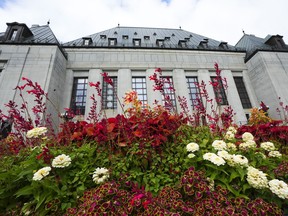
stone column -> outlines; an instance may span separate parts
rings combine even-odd
[[[155,71],[155,69],[147,69],[146,72],[147,89],[147,97],[148,105],[152,107],[156,99],[157,102],[158,100],[158,104],[162,105],[162,101],[161,94],[159,91],[153,91],[153,89],[154,81],[151,81],[149,78],[149,76],[153,75]]]
[[[253,86],[249,78],[247,70],[243,70],[243,81],[244,83],[249,97],[252,107],[259,107],[259,103],[260,104],[257,99],[256,94],[255,94]]]
[[[132,74],[130,69],[119,69],[118,72],[118,84],[117,93],[118,97],[120,100],[123,105],[123,97],[124,97],[126,92],[132,89]],[[118,102],[117,107],[117,112],[120,113],[118,114],[123,113],[123,111],[120,104]]]
[[[66,72],[65,84],[64,89],[63,95],[65,95],[63,98],[62,96],[63,100],[63,108],[70,108],[71,99],[72,95],[73,83],[74,74],[73,76],[73,70],[69,69]],[[64,110],[61,110],[61,112],[64,112]]]
[[[99,113],[101,109],[102,104],[101,103],[101,97],[99,96],[98,95],[96,90],[95,87],[91,87],[89,86],[89,82],[97,83],[99,80],[100,84],[100,88],[102,89],[102,81],[103,81],[101,73],[102,73],[102,70],[100,69],[91,69],[89,70],[88,79],[87,93],[86,100],[85,115],[85,119],[87,119],[88,115],[93,104],[93,102],[90,98],[94,93],[97,103],[96,112]]]
[[[228,87],[226,94],[229,105],[231,105],[231,106],[233,110],[236,114],[234,117],[234,120],[236,124],[240,125],[244,123],[244,125],[247,121],[245,114],[239,95],[231,70],[222,70],[221,74],[222,78],[226,78]]]

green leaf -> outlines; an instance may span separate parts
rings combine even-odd
[[[29,186],[26,186],[17,191],[15,194],[17,198],[24,195],[28,195],[33,194],[34,189],[31,185],[27,185]]]

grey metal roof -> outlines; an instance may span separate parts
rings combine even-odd
[[[28,41],[32,41],[40,43],[47,43],[58,44],[58,41],[54,34],[49,26],[50,25],[45,25],[41,26],[33,25],[30,29],[33,34],[33,36],[29,38],[25,39]]]
[[[286,52],[288,51],[288,47],[284,42],[282,39],[282,36],[278,35],[268,35],[264,38],[257,37],[254,35],[244,34],[242,37],[235,46],[237,48],[246,50],[246,56],[245,61],[247,62],[255,54],[259,51],[269,51]],[[277,38],[281,40],[280,44],[270,43],[273,38]]]
[[[239,40],[235,46],[235,47],[242,48],[243,48],[248,51],[257,48],[264,48],[269,49],[270,47],[270,46],[265,44],[266,40],[266,39],[261,38],[254,35],[244,34],[240,40]],[[269,37],[270,39],[271,35],[269,35],[265,38]]]
[[[157,41],[162,40],[163,44],[161,48],[179,48],[181,44],[179,46],[179,41],[185,42],[185,47],[181,48],[192,49],[199,49],[232,50],[236,50],[235,47],[230,45],[225,42],[222,42],[203,36],[181,29],[154,28],[136,27],[124,27],[120,26],[80,38],[63,44],[64,47],[80,47],[85,46],[83,42],[86,39],[92,39],[88,47],[109,47],[109,39],[116,39],[117,43],[112,47],[135,47],[133,40],[141,40],[139,47],[144,48],[159,48]],[[205,45],[206,46],[201,46],[201,41]],[[224,47],[219,46],[220,44],[224,44]]]
[[[34,35],[26,38],[22,38],[22,40],[20,41],[8,41],[6,42],[13,43],[37,43],[54,44],[58,44],[58,41],[54,34],[49,26],[50,25],[45,25],[41,26],[37,25],[34,25],[29,29],[32,33]],[[1,41],[1,39],[4,39],[5,33],[6,32],[2,32],[1,34],[0,32],[0,42],[4,42],[6,41]],[[27,25],[20,23],[15,23],[17,22],[11,24],[20,25]]]

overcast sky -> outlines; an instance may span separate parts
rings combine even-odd
[[[270,34],[278,34],[284,36],[284,40],[288,45],[288,0],[182,0],[0,0],[0,32],[6,31],[6,22],[13,22],[26,23],[29,28],[33,24],[45,25],[50,19],[50,27],[60,42],[66,42],[92,34],[115,27],[120,23],[120,26],[141,27],[178,28],[180,25],[182,29],[221,41],[225,41],[234,46],[241,38],[244,30],[246,34],[252,34],[263,38]]]

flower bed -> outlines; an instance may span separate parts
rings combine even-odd
[[[262,123],[257,120],[257,124],[237,128],[232,126],[231,118],[210,115],[205,117],[212,119],[212,124],[200,127],[196,118],[204,114],[203,111],[193,119],[184,112],[180,114],[173,113],[172,109],[158,105],[153,108],[143,107],[134,91],[126,94],[125,102],[132,104],[129,109],[124,110],[124,114],[111,118],[100,119],[97,113],[91,111],[89,116],[90,122],[82,121],[73,122],[68,119],[61,124],[61,131],[56,135],[46,126],[40,125],[39,114],[45,111],[43,103],[33,110],[38,116],[35,121],[21,117],[14,103],[9,103],[11,117],[15,117],[14,126],[17,130],[0,142],[0,180],[0,215],[7,215],[242,215],[282,215],[288,213],[288,169],[288,162],[285,131],[288,127],[277,122],[266,122]],[[40,87],[25,78],[28,84],[18,89],[23,90],[25,86],[30,86],[37,90],[29,92],[35,93],[39,100],[41,94],[47,97]],[[157,81],[157,89],[161,89],[161,81],[156,75],[151,78]],[[91,84],[101,94],[98,84]],[[104,74],[105,79],[112,84],[108,76]],[[228,120],[221,125],[219,121]]]

